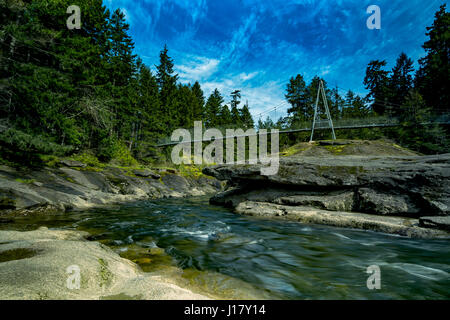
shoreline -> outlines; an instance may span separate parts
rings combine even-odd
[[[0,231],[0,299],[53,300],[68,299],[72,300],[105,299],[206,300],[215,298],[207,294],[201,294],[189,288],[178,285],[175,280],[164,274],[157,272],[145,273],[136,263],[121,257],[110,248],[96,241],[85,240],[88,233],[82,231],[62,230],[50,230],[44,226],[33,231]],[[79,270],[78,286],[74,270]]]
[[[36,170],[25,172],[6,166],[0,166],[0,179],[2,183],[0,187],[0,219],[33,214],[59,214],[68,211],[85,210],[106,205],[117,204],[147,199],[178,198],[190,196],[201,196],[214,194],[223,188],[221,183],[216,179],[195,173],[191,175],[184,175],[174,169],[161,169],[157,172],[150,170],[124,169],[115,167],[97,168],[86,168],[84,164],[73,161],[69,161],[57,168],[46,167]]]

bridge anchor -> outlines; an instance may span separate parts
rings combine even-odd
[[[330,112],[328,106],[326,95],[324,90],[324,86],[322,80],[320,80],[319,87],[317,95],[317,97],[314,109],[314,115],[312,127],[311,132],[310,142],[314,141],[313,140],[314,131],[317,124],[320,128],[323,124],[328,124],[332,131],[332,139],[336,141],[336,138],[333,123]],[[327,119],[321,119],[318,110],[318,104],[320,95],[322,95],[322,97],[325,109],[325,112]]]

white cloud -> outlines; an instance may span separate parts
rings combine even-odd
[[[251,79],[255,77],[260,72],[254,72],[250,73],[241,73],[239,76],[242,81],[246,81]]]
[[[175,67],[181,81],[184,82],[190,82],[201,81],[206,79],[210,77],[217,71],[220,61],[216,59],[212,59],[204,57],[191,57],[189,62]]]

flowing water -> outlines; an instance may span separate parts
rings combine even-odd
[[[179,283],[217,297],[229,298],[318,299],[450,299],[450,241],[411,239],[372,232],[271,220],[235,215],[226,209],[209,205],[207,198],[189,198],[138,202],[115,207],[68,213],[60,216],[34,217],[21,217],[15,223],[0,225],[2,229],[30,230],[42,226],[89,231],[92,239],[107,244],[124,257],[134,260],[147,272],[164,272],[177,275]],[[378,265],[381,271],[381,290],[371,290],[367,289],[367,266]]]

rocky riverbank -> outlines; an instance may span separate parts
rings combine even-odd
[[[5,166],[0,166],[0,219],[17,215],[38,214],[53,214],[73,210],[81,210],[99,206],[138,200],[176,197],[197,196],[216,193],[223,187],[218,180],[205,176],[200,173],[182,174],[176,170],[169,168],[135,169],[114,167],[92,168],[80,162],[69,160],[62,160],[55,168],[47,167],[37,170],[20,170]]]
[[[178,286],[174,280],[157,272],[145,273],[134,263],[129,260],[122,258],[109,248],[97,242],[85,240],[87,233],[76,231],[63,231],[42,228],[29,232],[8,231],[0,231],[0,299],[52,300],[57,299],[169,299],[185,300],[210,299],[210,297],[193,292],[188,289]],[[79,276],[79,283],[75,271]]]
[[[221,165],[204,168],[203,173],[228,182],[227,190],[214,196],[210,203],[232,208],[236,213],[271,218],[294,220],[306,223],[313,223],[386,232],[404,236],[429,238],[450,236],[450,154],[430,156],[414,156],[410,155],[392,156],[360,156],[350,155],[342,156],[329,154],[319,156],[294,155],[281,158],[279,171],[276,175],[264,176],[260,174],[260,165],[243,165],[235,166]],[[339,145],[332,148],[343,148]]]

